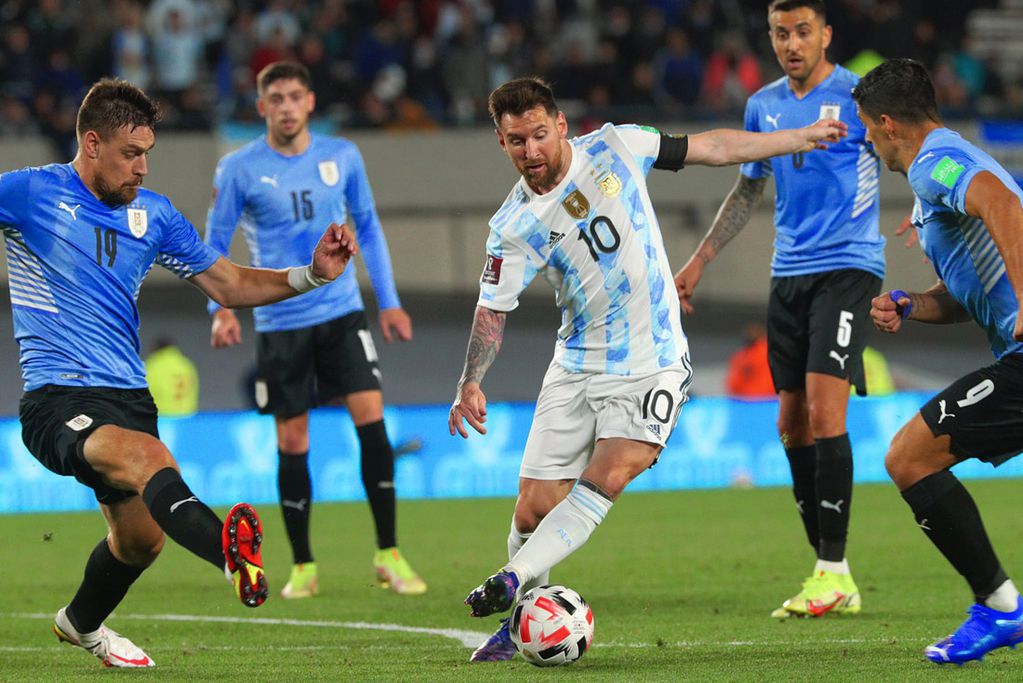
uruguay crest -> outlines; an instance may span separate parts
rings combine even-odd
[[[322,161],[318,163],[318,169],[321,180],[328,186],[332,187],[338,184],[340,177],[340,173],[336,160],[329,160],[327,161]]]
[[[147,211],[146,209],[127,208],[127,212],[128,226],[132,235],[136,238],[142,238],[146,233],[148,228]]]

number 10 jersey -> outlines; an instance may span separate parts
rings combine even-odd
[[[571,140],[572,158],[567,176],[550,192],[538,196],[521,178],[490,222],[486,264],[481,280],[479,305],[497,311],[513,311],[521,293],[540,272],[553,287],[563,316],[553,359],[569,371],[627,375],[649,372],[678,364],[689,348],[681,324],[679,303],[662,238],[646,185],[646,176],[658,158],[663,136],[656,130],[640,126],[607,124],[598,131]]]

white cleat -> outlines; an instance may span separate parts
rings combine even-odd
[[[53,630],[58,639],[69,644],[83,648],[101,660],[106,667],[137,668],[155,667],[155,663],[148,655],[126,638],[114,631],[102,625],[94,632],[82,634],[75,629],[66,615],[66,607],[59,610],[54,621]]]

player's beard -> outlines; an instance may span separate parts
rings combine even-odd
[[[102,177],[96,177],[94,182],[96,191],[99,197],[100,201],[109,206],[114,207],[127,205],[134,201],[137,196],[140,185],[133,182],[123,184],[115,188],[111,187]]]
[[[559,140],[556,153],[554,157],[546,162],[546,171],[539,177],[530,173],[527,167],[523,165],[520,172],[528,185],[535,190],[548,190],[554,187],[556,184],[563,165],[563,150]]]

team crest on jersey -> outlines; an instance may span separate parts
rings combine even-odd
[[[821,104],[819,118],[820,120],[829,119],[840,120],[841,108],[839,104],[827,104]]]
[[[130,231],[134,237],[139,238],[143,237],[146,233],[148,228],[147,209],[140,209],[128,208],[127,211],[128,224]]]
[[[622,186],[620,178],[613,172],[609,172],[597,180],[597,184],[602,194],[610,198],[616,197],[621,192]]]
[[[590,206],[586,197],[577,189],[571,192],[562,202],[563,208],[573,217],[577,219],[583,219],[587,217],[590,210]]]
[[[340,173],[336,160],[329,160],[327,161],[322,161],[318,163],[318,169],[321,180],[328,186],[332,187],[338,184],[340,177]]]

